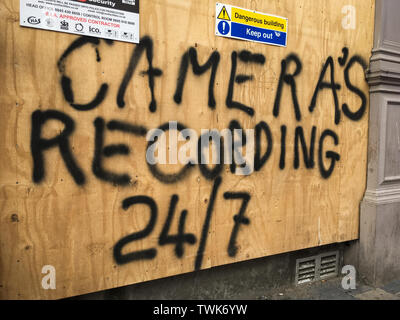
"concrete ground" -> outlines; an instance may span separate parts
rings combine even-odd
[[[379,288],[368,285],[358,280],[355,290],[344,290],[341,285],[342,277],[335,278],[296,286],[292,285],[271,287],[257,290],[244,290],[235,296],[227,295],[228,296],[221,295],[213,296],[212,300],[224,299],[261,300],[400,300],[400,280],[395,281]],[[96,300],[100,299],[113,300],[123,299],[134,300],[151,300],[155,299],[168,300],[182,299],[182,296],[175,296],[141,295],[139,291],[137,295],[127,294],[115,294],[115,290],[120,290],[118,289],[108,291],[107,295],[96,293],[69,299],[88,300]],[[209,299],[211,295],[209,296],[202,294],[202,296],[191,297],[196,300]],[[132,290],[128,290],[130,293]]]
[[[342,277],[320,281],[313,283],[296,286],[281,287],[274,289],[264,295],[257,297],[257,299],[266,300],[400,300],[400,280],[395,281],[379,288],[372,287],[359,281],[355,290],[344,290],[341,285]]]

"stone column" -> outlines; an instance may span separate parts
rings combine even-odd
[[[396,279],[400,279],[400,17],[400,0],[376,0],[375,35],[373,51],[367,77],[370,88],[370,107],[367,190],[361,205],[359,255],[359,271],[372,285],[381,285]]]

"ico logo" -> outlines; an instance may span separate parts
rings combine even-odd
[[[99,29],[100,28],[89,26],[89,31],[90,33],[99,34],[101,33]]]

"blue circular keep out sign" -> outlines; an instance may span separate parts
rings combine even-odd
[[[230,29],[230,24],[226,21],[220,21],[218,24],[218,30],[220,34],[225,35],[229,33]]]

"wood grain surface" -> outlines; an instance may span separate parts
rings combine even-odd
[[[266,256],[358,238],[359,222],[359,204],[365,190],[368,129],[368,88],[363,67],[368,65],[373,40],[374,0],[282,0],[266,1],[232,0],[229,4],[288,18],[288,44],[286,48],[219,37],[215,36],[215,1],[175,0],[140,1],[141,45],[83,39],[79,36],[19,26],[19,0],[1,0],[0,6],[0,299],[58,299]],[[201,129],[226,129],[234,119],[244,129],[253,129],[264,121],[270,130],[272,145],[270,156],[260,169],[248,175],[232,174],[229,163],[221,166],[221,172],[211,178],[204,173],[213,166],[192,165],[184,176],[178,176],[184,165],[159,165],[155,168],[172,179],[169,184],[146,163],[146,132],[174,120],[201,134]],[[219,56],[214,85],[215,108],[209,101],[211,68],[199,75],[193,72],[190,58],[195,51],[200,66],[210,58]],[[56,290],[42,289],[42,267],[50,264],[56,269]],[[342,8],[351,4],[356,10],[356,29],[344,29]],[[129,146],[130,153],[105,157],[102,148],[112,144]],[[179,104],[174,100],[185,57],[190,60]],[[313,128],[315,132],[312,158],[306,167],[300,136],[302,131],[309,153]],[[103,84],[108,89],[93,109],[81,112],[76,106],[88,104],[95,98]],[[117,243],[133,233],[138,240],[128,239],[121,251],[126,263],[114,259]],[[242,83],[232,81],[232,56],[237,66],[236,75],[249,75],[250,79]],[[313,113],[309,108],[325,63],[328,67],[317,92]],[[244,61],[245,52],[264,56],[265,62]],[[254,109],[253,116],[232,106],[233,100]],[[266,135],[263,130],[260,141],[261,156],[268,150]],[[165,238],[161,236],[171,208],[174,214]],[[150,249],[141,259],[129,260],[129,253]],[[284,167],[282,161],[282,130],[286,130]],[[156,109],[150,110],[152,91],[149,79],[155,80],[153,93]],[[74,99],[62,85],[62,79],[69,80]],[[296,119],[293,95],[297,97],[301,119]],[[339,122],[335,123],[335,91],[337,95]],[[66,50],[80,41],[82,45],[63,57]],[[297,131],[299,168],[295,169]],[[136,65],[130,78],[129,73],[132,55]],[[70,160],[76,168],[67,168],[65,159],[72,155]],[[117,126],[122,122],[131,126],[128,131]],[[272,114],[280,97],[279,114]],[[142,199],[156,206],[156,214]],[[69,133],[64,117],[73,124]],[[238,214],[247,197],[248,201],[242,214]],[[33,162],[43,156],[43,166]],[[229,98],[229,88],[234,88],[231,102]],[[52,139],[67,134],[61,142]],[[282,61],[286,66],[286,75],[282,73]],[[332,173],[326,173],[330,165],[334,165]],[[301,66],[296,75],[296,60]],[[120,93],[125,82],[127,91]],[[139,127],[145,132],[132,132]],[[114,179],[124,174],[127,179]]]

